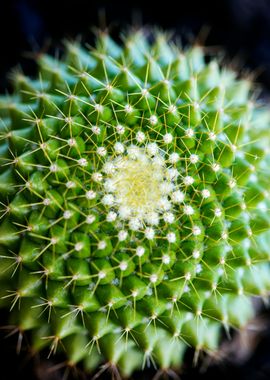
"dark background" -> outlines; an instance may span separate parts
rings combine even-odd
[[[198,38],[205,44],[225,51],[228,61],[236,61],[238,65],[254,73],[255,80],[263,85],[266,94],[270,89],[270,0],[203,0],[199,1],[189,0],[166,0],[163,5],[147,0],[128,1],[80,0],[1,0],[0,9],[0,93],[10,89],[8,74],[13,67],[19,64],[28,75],[35,74],[35,66],[30,57],[41,51],[53,53],[60,47],[64,38],[73,38],[82,34],[83,40],[93,44],[93,27],[108,27],[116,38],[121,30],[126,29],[128,25],[155,25],[173,31],[176,36],[181,36],[184,44]],[[270,319],[269,312],[264,310],[254,326],[261,333],[255,333],[248,343],[251,355],[245,362],[237,357],[239,347],[236,342],[234,349],[227,354],[227,358],[220,363],[211,366],[203,373],[199,367],[193,368],[192,362],[193,352],[189,351],[186,356],[186,363],[181,376],[181,380],[200,379],[219,379],[238,378],[238,380],[270,380],[270,331],[268,327]],[[45,361],[39,362],[32,360],[24,353],[19,356],[14,355],[17,336],[3,340],[6,333],[0,329],[0,380],[26,379],[59,380],[64,373],[52,373],[48,376],[45,375]],[[150,370],[135,376],[134,379],[146,380],[153,377],[154,372]],[[5,318],[3,314],[0,318],[0,326]]]
[[[106,0],[2,0],[0,8],[0,90],[3,91],[7,85],[6,74],[9,70],[20,62],[27,73],[33,73],[34,65],[27,57],[29,52],[48,51],[52,52],[64,38],[71,38],[80,35],[86,36],[86,40],[91,42],[93,27],[108,26],[116,37],[119,31],[131,24],[153,24],[175,31],[177,35],[181,35],[185,43],[189,41],[192,36],[204,36],[203,41],[207,45],[223,47],[227,53],[229,57],[242,63],[252,70],[256,70],[256,78],[270,89],[270,0],[264,0],[166,0],[163,5],[158,5],[157,1],[141,0],[132,1]]]

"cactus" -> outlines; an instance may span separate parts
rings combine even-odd
[[[64,353],[68,366],[80,366],[89,372],[96,372],[101,365],[126,377],[150,363],[166,373],[181,366],[186,346],[212,354],[218,349],[221,331],[244,326],[253,317],[252,296],[266,298],[270,289],[269,251],[270,235],[269,189],[270,173],[269,136],[270,114],[258,101],[250,79],[238,79],[234,71],[220,65],[217,58],[206,57],[202,48],[196,46],[183,50],[162,32],[155,32],[151,43],[141,30],[124,37],[122,45],[117,44],[107,33],[99,33],[95,48],[88,50],[76,42],[67,42],[61,60],[42,54],[38,59],[38,76],[33,80],[16,71],[12,76],[14,92],[0,98],[0,250],[0,306],[10,309],[10,323],[21,333],[27,333],[33,352]]]

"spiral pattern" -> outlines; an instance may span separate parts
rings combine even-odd
[[[117,45],[108,35],[100,33],[95,49],[87,50],[76,43],[68,43],[61,61],[45,55],[39,57],[39,79],[29,79],[19,72],[13,72],[14,94],[0,98],[0,250],[0,305],[10,308],[11,322],[22,332],[28,331],[34,351],[47,348],[49,353],[65,350],[68,365],[83,365],[86,371],[95,371],[102,362],[127,377],[135,370],[154,363],[164,371],[180,366],[185,348],[190,345],[199,350],[214,352],[218,347],[220,328],[241,327],[253,316],[251,296],[267,297],[270,288],[269,255],[268,244],[270,240],[269,183],[270,178],[269,131],[270,114],[259,103],[248,79],[237,79],[234,72],[219,65],[216,59],[205,57],[203,50],[196,46],[184,51],[170,41],[164,33],[156,32],[152,44],[140,30],[125,38],[122,46]]]

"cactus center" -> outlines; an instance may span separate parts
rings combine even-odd
[[[103,170],[107,175],[104,182],[104,186],[106,193],[103,199],[103,203],[113,209],[118,213],[120,219],[129,221],[129,227],[134,230],[139,229],[145,224],[158,225],[160,220],[168,210],[172,208],[171,199],[172,192],[175,191],[177,175],[172,176],[170,170],[171,170],[167,165],[162,153],[159,148],[153,153],[147,145],[143,147],[129,146],[126,150],[126,154],[119,154],[109,159],[104,165]]]
[[[134,160],[126,157],[122,158],[118,163],[118,170],[113,179],[116,187],[115,191],[116,201],[120,206],[126,206],[136,215],[146,214],[155,211],[158,207],[162,194],[160,189],[159,182],[163,178],[162,167],[151,162],[145,155],[142,155]]]

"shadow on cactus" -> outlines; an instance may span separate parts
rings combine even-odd
[[[14,92],[0,99],[0,180],[1,220],[0,228],[1,266],[0,282],[1,306],[10,309],[10,324],[29,336],[34,353],[47,348],[47,353],[65,352],[67,364],[73,366],[79,363],[86,372],[97,373],[102,365],[128,378],[135,371],[151,364],[164,373],[179,369],[187,346],[212,354],[218,349],[220,329],[241,328],[253,317],[252,296],[267,297],[270,289],[269,251],[270,237],[269,187],[270,181],[269,164],[270,113],[259,104],[249,79],[237,79],[235,72],[219,65],[216,59],[206,60],[203,50],[196,46],[183,51],[162,33],[156,33],[151,44],[141,31],[130,34],[119,47],[108,35],[100,33],[95,48],[88,51],[77,43],[67,43],[62,60],[43,55],[38,59],[39,73],[35,80],[18,73],[13,76]]]

